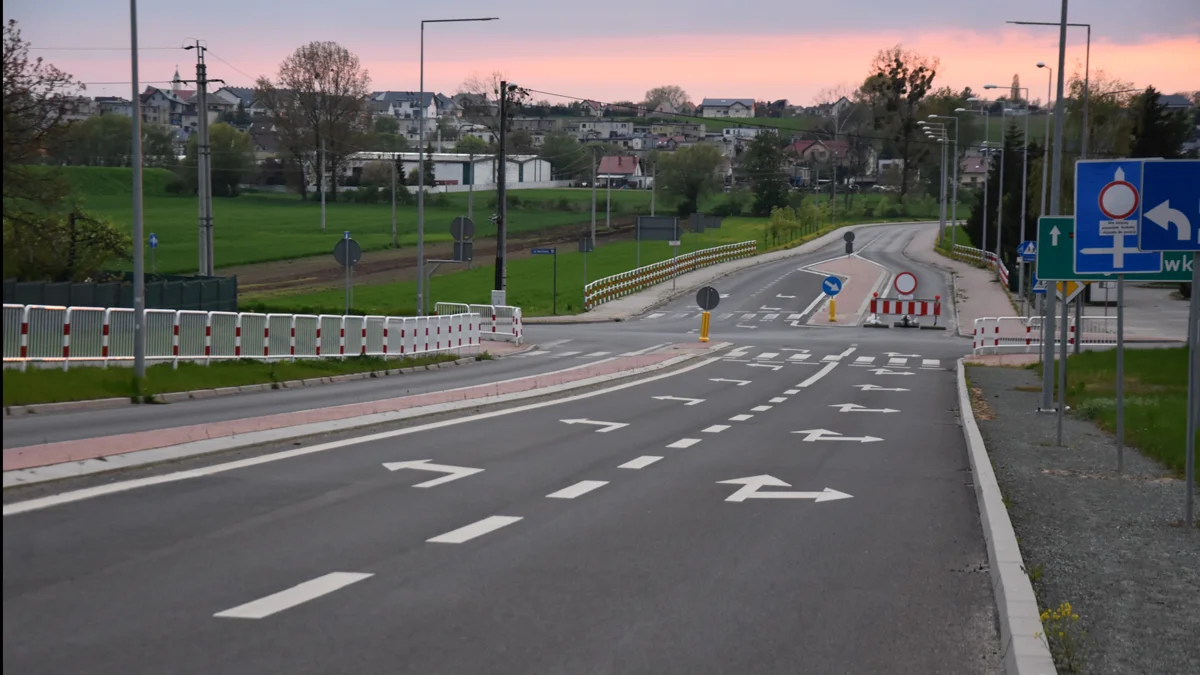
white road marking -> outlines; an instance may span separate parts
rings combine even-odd
[[[800,320],[801,319],[803,315],[797,313],[793,313],[788,315],[787,320],[792,321]]]
[[[719,433],[730,428],[730,425],[712,425],[702,430],[703,433]]]
[[[782,308],[771,307],[765,306],[761,306],[759,311],[772,312],[781,312]]]
[[[728,419],[731,421],[746,421],[754,417],[754,415],[748,414],[739,414]]]
[[[752,325],[735,324],[737,328],[750,329],[757,329],[757,327]]]
[[[655,313],[650,314],[645,317],[646,320],[655,319],[665,315],[664,314],[664,313],[659,312],[655,312]]]
[[[790,389],[783,392],[787,395],[795,395],[799,393],[799,389]]]
[[[806,315],[812,312],[816,307],[816,306],[827,298],[823,293],[817,295],[815,299],[804,309],[801,315]]]
[[[771,399],[770,398],[769,402],[775,404],[783,403],[789,400],[785,397],[775,397]]]
[[[550,347],[559,346],[568,342],[572,341],[572,339],[558,339],[556,340],[552,340],[541,343],[540,342],[540,346],[548,348]]]
[[[856,351],[856,348],[852,346],[843,351],[839,356],[843,357],[847,357],[848,356],[855,351]]]
[[[656,350],[660,348],[665,347],[672,343],[661,343],[642,349],[621,354],[621,356],[631,356],[642,355]]]
[[[904,366],[907,362],[907,358],[901,358],[895,357],[889,359],[888,364],[890,366]]]
[[[833,362],[835,363],[841,361],[842,356],[838,354],[828,355],[822,358],[822,362]]]
[[[710,378],[710,381],[716,382],[733,383],[737,386],[744,386],[749,384],[753,381],[731,379],[721,378]]]
[[[676,312],[673,318],[676,320],[683,319],[688,317],[692,314],[689,312]]]
[[[818,372],[804,381],[795,386],[798,388],[806,388],[818,381],[831,371],[838,364],[835,362],[833,363],[829,363],[821,368]]]
[[[524,354],[518,354],[512,356],[515,358],[524,358],[543,355],[551,353],[551,352],[547,350],[536,349]]]
[[[749,350],[753,348],[752,346],[744,346],[742,347],[738,347],[728,352],[728,356],[738,357],[745,356]]]
[[[760,321],[766,322],[767,321],[771,321],[779,317],[779,313],[769,313],[764,315]]]
[[[809,352],[809,349],[800,348],[796,348],[782,347],[781,349],[782,351],[801,352]]]
[[[757,412],[765,412],[771,410],[774,406],[766,405],[762,405],[751,408],[752,411]]]
[[[565,352],[554,354],[552,358],[561,358],[579,355],[582,352],[578,351],[569,351]]]
[[[732,317],[734,315],[731,313],[723,313],[717,317],[718,322],[719,321],[724,321]]]
[[[683,438],[666,446],[667,448],[680,449],[686,449],[700,442],[702,439],[688,438]]]
[[[479,521],[427,540],[431,543],[441,543],[460,544],[502,528],[522,520],[522,517],[502,516],[490,516]]]
[[[547,495],[547,498],[568,499],[573,499],[606,485],[607,481],[584,480],[577,483]]]
[[[806,354],[793,354],[788,357],[788,361],[805,361],[812,355],[804,353]]]
[[[922,368],[940,368],[940,360],[934,359],[922,359]]]
[[[758,315],[755,313],[747,313],[743,314],[740,320],[743,321],[748,321],[753,320],[753,318]]]
[[[863,364],[865,365],[873,363],[876,357],[862,356],[856,358],[855,363],[859,364]]]
[[[779,356],[779,352],[765,352],[758,355],[755,359],[764,360],[770,360],[774,359]]]
[[[617,468],[630,469],[642,469],[664,458],[660,456],[642,456],[624,463]]]
[[[580,356],[577,358],[597,358],[609,355],[612,352],[604,351],[599,351]]]
[[[290,588],[236,607],[216,613],[214,617],[227,618],[260,619],[315,599],[372,576],[372,574],[361,573],[334,572],[299,584]]]
[[[789,295],[777,294],[776,297],[782,299],[795,299],[796,295]]]
[[[4,505],[2,513],[4,517],[151,486],[176,482],[318,453],[354,445],[379,441],[426,431],[441,429],[460,424],[494,418],[595,397],[679,375],[720,361],[720,357],[710,357],[697,363],[664,373],[587,392],[559,398],[553,398],[523,405],[398,429],[362,435],[307,447],[302,447],[240,460],[160,475],[105,484]]]

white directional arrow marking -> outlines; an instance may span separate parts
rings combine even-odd
[[[1050,231],[1051,239],[1051,245],[1056,247],[1058,244],[1058,239],[1061,232],[1055,225]]]
[[[401,462],[383,463],[384,467],[390,471],[396,471],[404,469],[412,469],[447,473],[448,475],[417,484],[412,487],[425,488],[432,487],[478,473],[484,469],[435,464],[428,459]]]
[[[759,311],[772,312],[779,312],[783,311],[782,308],[776,308],[772,307],[762,306]]]
[[[1177,228],[1177,237],[1179,241],[1189,241],[1191,237],[1191,223],[1184,212],[1170,207],[1169,199],[1142,214],[1149,219],[1164,230],[1168,230],[1172,222]]]
[[[888,388],[870,384],[853,385],[863,391],[882,391],[903,392],[907,392],[912,390],[901,388]]]
[[[890,357],[903,358],[920,358],[920,355],[914,354],[904,354],[892,352],[886,352],[885,355]]]
[[[583,424],[605,427],[595,431],[598,433],[604,433],[628,426],[626,423],[620,423],[603,421],[599,421],[587,419],[565,419],[559,421],[570,425]]]
[[[729,294],[719,294],[719,298],[722,299],[728,298],[729,296]]]
[[[737,386],[745,386],[751,383],[752,381],[741,380],[720,378],[710,378],[710,381],[717,382],[729,383],[733,383]]]
[[[684,404],[688,406],[694,406],[705,401],[705,399],[686,398],[682,397],[668,396],[655,396],[651,397],[657,400],[672,401],[678,401],[685,402]]]
[[[851,437],[845,436],[827,429],[810,429],[790,432],[796,434],[805,434],[806,436],[802,440],[806,442],[827,441],[841,441],[865,443],[882,441],[882,438],[870,436],[856,437]]]
[[[860,405],[849,403],[845,404],[833,404],[828,407],[840,408],[840,412],[869,412],[892,413],[900,412],[899,410],[886,408],[880,409],[870,409]]]
[[[867,371],[879,375],[913,375],[913,372],[899,371],[895,371],[885,368],[879,368],[875,369],[870,369]]]
[[[852,498],[849,494],[827,488],[819,492],[782,491],[776,492],[758,492],[763,487],[791,487],[790,484],[772,476],[766,474],[722,481],[717,484],[743,485],[741,488],[728,497],[724,501],[737,502],[742,502],[748,499],[809,499],[820,502]]]
[[[776,298],[787,299],[795,299],[796,296],[793,295],[789,295],[777,294]]]
[[[770,368],[775,371],[781,370],[783,366],[779,365],[774,365],[758,363],[747,363],[746,365],[750,367],[761,367]]]
[[[736,324],[737,329],[738,328],[749,329],[757,329],[757,326],[749,325]]]

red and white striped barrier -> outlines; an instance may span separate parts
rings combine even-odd
[[[983,317],[975,320],[973,334],[973,353],[978,354],[1009,352],[1019,352],[1032,353],[1038,351],[1043,343],[1041,317]],[[1076,319],[1072,316],[1068,325],[1067,345],[1074,345],[1077,339],[1082,339],[1081,346],[1102,347],[1116,345],[1116,317],[1086,316],[1082,320],[1082,331],[1077,331]],[[1060,328],[1056,326],[1054,342],[1059,345]]]
[[[919,299],[909,299],[879,298],[876,293],[870,302],[870,313],[888,315],[927,316],[940,316],[941,312],[940,296],[935,296],[935,300]]]

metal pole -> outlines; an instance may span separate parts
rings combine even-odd
[[[1192,281],[1189,311],[1189,374],[1188,397],[1188,422],[1186,428],[1185,473],[1185,510],[1184,522],[1189,528],[1195,519],[1194,508],[1194,497],[1196,477],[1196,444],[1197,428],[1200,423],[1200,362],[1200,296],[1200,254],[1194,253]]]
[[[1088,155],[1089,137],[1088,119],[1089,107],[1090,61],[1090,41],[1091,25],[1087,23],[1087,38],[1085,58],[1085,79],[1083,91],[1082,134],[1080,159],[1086,159]]]
[[[1054,409],[1053,391],[1054,387],[1054,346],[1055,336],[1054,325],[1058,283],[1051,281],[1048,286],[1043,300],[1042,329],[1042,351],[1043,367],[1041,411],[1048,412]]]
[[[495,290],[506,291],[506,238],[505,234],[507,207],[507,188],[506,184],[507,160],[507,93],[508,85],[507,81],[500,81],[500,100],[499,104],[500,122],[498,134],[497,175],[497,191],[498,209],[497,232],[497,245],[495,269]]]
[[[1086,287],[1076,299],[1075,306],[1076,328],[1076,337],[1073,348],[1075,354],[1080,354],[1083,335],[1083,327],[1084,294],[1088,292]]]
[[[319,184],[321,195],[321,214],[320,219],[322,232],[326,230],[326,194],[327,190],[326,183],[326,148],[325,139],[322,137],[320,150],[321,154],[320,163],[320,175]]]
[[[989,193],[990,159],[990,114],[985,108],[984,112],[985,120],[985,133],[984,150],[986,159],[985,168],[985,174],[984,191],[982,209],[982,227],[981,240],[978,247],[985,252],[987,248],[988,214],[987,204]],[[986,268],[986,256],[983,261]]]
[[[1027,185],[1028,149],[1029,133],[1028,129],[1029,115],[1029,100],[1030,96],[1029,89],[1025,88],[1026,96],[1023,159],[1022,164],[1022,181],[1020,219],[1020,242],[1024,243],[1026,235]],[[1025,265],[1019,262],[1018,267],[1020,273],[1019,292],[1023,305],[1026,301],[1025,286]]]
[[[955,131],[954,150],[953,173],[951,220],[953,221],[951,231],[951,251],[953,252],[956,242],[957,220],[956,209],[957,211],[957,191],[959,182],[957,176],[957,172],[959,167],[958,146],[959,126],[957,114],[955,117]]]
[[[205,198],[207,192],[206,181],[210,174],[205,169],[204,137],[201,126],[197,131],[196,139],[197,143],[196,148],[197,188],[198,208],[198,275],[207,275],[208,265],[208,258],[207,217],[206,210],[208,202]],[[196,39],[197,59],[196,71],[198,81],[202,76],[202,59],[199,47],[199,41]],[[198,121],[198,125],[202,125],[202,122]]]
[[[657,163],[655,162],[652,166],[651,189],[652,189],[651,200],[651,217],[655,216],[656,208],[656,177]]]
[[[397,214],[396,207],[397,175],[395,157],[391,163],[392,170],[391,181],[391,201],[392,211],[391,215],[392,237],[392,244],[393,248],[398,248]]]
[[[606,229],[611,229],[611,173],[606,176]]]
[[[946,180],[947,176],[946,167],[947,144],[943,134],[943,138],[939,140],[941,147],[941,166],[939,186],[940,188],[940,224],[938,238],[939,245],[941,243],[945,233],[946,223]]]
[[[1050,121],[1052,114],[1049,110],[1049,106],[1051,95],[1051,82],[1053,78],[1053,68],[1049,68],[1047,88],[1047,103],[1045,130],[1045,135],[1043,141],[1044,150],[1043,163],[1041,170],[1042,176],[1042,186],[1040,215],[1043,216],[1047,215],[1046,205],[1047,183],[1049,172],[1049,153],[1051,137],[1050,134]]]
[[[1058,396],[1057,419],[1057,446],[1063,446],[1063,419],[1067,405],[1065,400],[1066,394],[1067,352],[1068,330],[1067,332],[1069,304],[1066,300],[1067,287],[1065,282],[1063,286],[1064,300],[1062,304],[1062,314],[1060,332],[1060,349],[1058,369]]]
[[[1116,425],[1117,447],[1117,473],[1123,472],[1124,456],[1124,332],[1124,274],[1117,274],[1117,354],[1116,393]]]
[[[1007,104],[1002,104],[1001,115],[1001,144],[997,209],[996,234],[996,245],[995,254],[997,258],[997,264],[1003,264],[1001,252],[1003,225],[1002,219],[1004,198],[1004,181],[1006,150]],[[1006,294],[1009,289],[1005,288]]]
[[[206,65],[204,61],[204,48],[197,42],[197,49],[199,56],[197,92],[200,111],[199,120],[198,119],[201,147],[197,150],[201,150],[204,158],[203,168],[204,174],[204,192],[201,198],[204,200],[205,228],[206,267],[205,274],[209,276],[215,276],[215,254],[213,238],[212,179],[212,157],[210,131],[208,117]]]
[[[553,295],[552,302],[552,314],[557,315],[557,248],[554,248],[552,273],[553,277],[552,284],[552,291]]]
[[[422,108],[419,114],[418,122],[419,134],[418,164],[417,227],[417,315],[421,317],[424,313],[425,278],[424,231],[424,165],[425,127],[425,112]],[[420,91],[418,105],[423,108],[424,100],[424,45],[425,23],[423,20],[420,25],[419,86]]]
[[[592,148],[592,178],[591,185],[592,189],[591,210],[591,225],[590,234],[593,246],[595,242],[597,204],[597,185],[596,187],[597,175],[596,149],[594,145]]]
[[[1063,141],[1064,74],[1068,12],[1068,0],[1062,0],[1061,13],[1056,95],[1054,114],[1054,151],[1052,171],[1051,202],[1050,211],[1051,215],[1060,215],[1061,178]]]
[[[134,334],[134,378],[141,381],[145,376],[146,339],[145,332],[145,288],[143,218],[143,191],[141,131],[141,112],[138,69],[139,63],[136,0],[130,0],[132,105],[132,188],[133,306],[135,319]]]
[[[469,167],[469,181],[467,213],[468,219],[473,219],[473,197],[475,181],[475,170],[476,170],[473,150],[469,155],[470,166]]]
[[[350,263],[349,232],[346,231],[343,238],[346,242],[345,277],[345,314],[350,315],[350,307],[351,279],[350,281],[351,268]]]

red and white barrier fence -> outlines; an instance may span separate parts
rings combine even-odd
[[[870,302],[870,314],[921,316],[941,316],[941,310],[940,295],[931,300],[921,299],[879,298],[876,293]]]
[[[513,342],[519,344],[523,342],[522,312],[519,307],[459,303],[437,302],[434,311],[435,315],[456,314],[475,314],[480,318],[481,336],[485,339]]]
[[[974,320],[973,353],[978,354],[1009,352],[1035,352],[1043,345],[1041,317],[1026,318],[1022,317],[985,317]],[[1080,326],[1072,316],[1068,324],[1068,345],[1074,345],[1078,339],[1082,347],[1093,346],[1110,346],[1116,344],[1116,317],[1084,316]],[[1059,329],[1056,329],[1054,339],[1056,345],[1061,345]]]
[[[483,339],[521,341],[520,308],[496,307],[485,323],[479,311],[420,317],[265,314],[152,309],[145,311],[146,359],[153,362],[191,361],[205,363],[222,359],[292,360],[302,358],[338,358],[357,355],[398,357],[439,352],[476,353]],[[127,308],[101,308],[3,304],[3,363],[24,368],[30,363],[52,363],[66,369],[72,364],[132,363],[134,347],[134,310]]]

